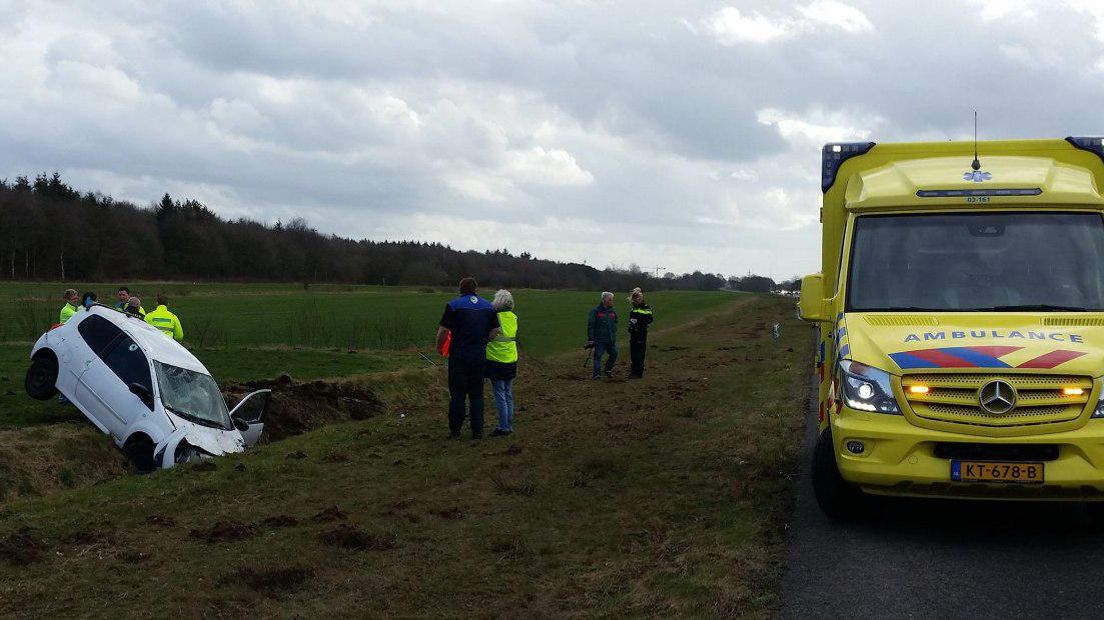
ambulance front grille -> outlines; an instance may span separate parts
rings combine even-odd
[[[992,427],[1003,427],[1059,423],[1074,420],[1087,410],[1092,389],[1091,378],[1064,375],[1006,374],[975,373],[937,374],[907,374],[902,377],[902,387],[907,403],[913,414],[920,418],[936,421]],[[1003,414],[993,414],[982,408],[979,399],[979,390],[991,381],[1000,379],[1010,384],[1017,392],[1016,404],[1012,410]],[[915,386],[928,388],[927,393],[914,393],[909,389]],[[1064,394],[1066,388],[1080,388],[1081,394]]]

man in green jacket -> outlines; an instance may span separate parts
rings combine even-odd
[[[613,306],[613,292],[603,292],[599,304],[589,312],[587,331],[587,348],[593,347],[593,380],[600,380],[602,372],[601,359],[604,355],[609,354],[604,369],[604,373],[607,378],[612,378],[612,370],[618,356],[616,343],[617,321],[617,314]]]
[[[65,304],[61,309],[59,315],[59,323],[64,324],[73,316],[78,309],[78,292],[74,289],[65,289],[63,296]]]

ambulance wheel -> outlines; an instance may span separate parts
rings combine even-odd
[[[814,493],[818,506],[826,515],[835,520],[852,520],[859,516],[864,497],[860,489],[845,481],[840,475],[835,458],[835,452],[830,428],[826,428],[819,436],[814,448],[812,467],[812,481]]]
[[[57,359],[51,351],[40,351],[33,359],[32,363],[25,376],[25,389],[28,395],[37,400],[48,400],[57,393],[56,384],[59,368]]]

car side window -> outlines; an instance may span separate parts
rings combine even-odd
[[[123,333],[102,359],[111,370],[128,386],[134,383],[144,386],[151,395],[153,391],[149,362],[139,346],[128,336]],[[147,401],[146,405],[152,410],[152,403]]]
[[[93,315],[84,318],[78,325],[78,332],[92,351],[102,358],[109,344],[124,332],[109,321],[101,317]]]

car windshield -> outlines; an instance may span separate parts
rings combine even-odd
[[[848,311],[1104,311],[1104,219],[1097,213],[1009,213],[867,216],[856,218],[848,284]]]
[[[161,401],[166,408],[179,416],[195,423],[230,430],[232,424],[227,407],[216,382],[211,376],[186,369],[155,361],[154,365],[160,390]]]

